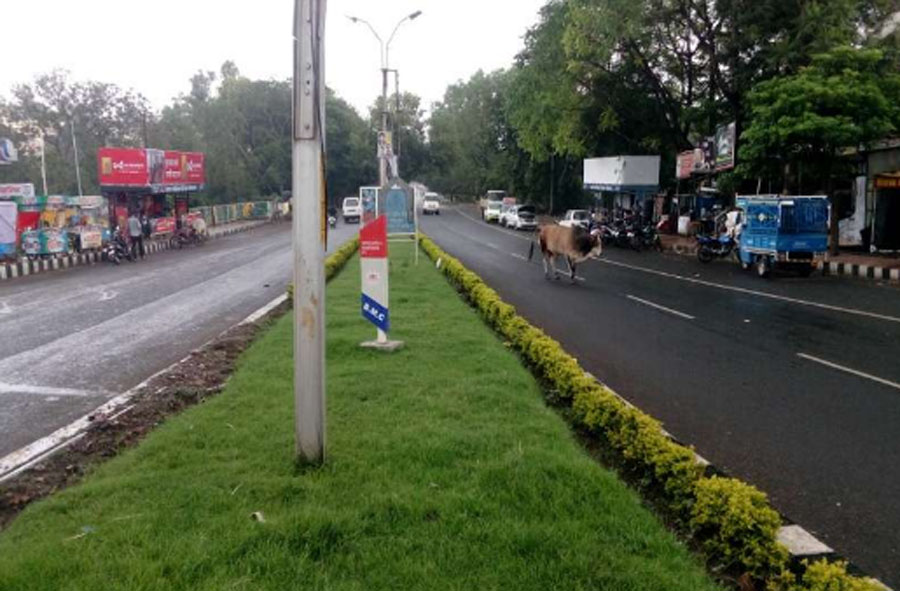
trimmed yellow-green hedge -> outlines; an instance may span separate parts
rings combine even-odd
[[[869,591],[869,581],[847,575],[846,571],[822,561],[809,565],[800,584],[788,570],[788,551],[775,540],[781,520],[763,492],[737,479],[716,476],[708,477],[692,450],[674,442],[665,434],[657,421],[627,403],[608,388],[589,376],[559,344],[519,315],[476,275],[425,236],[419,241],[423,250],[433,261],[440,261],[440,268],[448,279],[481,314],[486,322],[504,338],[548,385],[554,398],[571,405],[573,422],[577,428],[588,431],[617,453],[625,467],[636,474],[638,483],[663,495],[673,514],[690,532],[715,568],[740,573],[748,573],[758,581],[768,581],[771,589],[791,591],[824,589],[821,582],[824,575],[835,590]]]

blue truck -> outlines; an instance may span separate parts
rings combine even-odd
[[[738,243],[740,264],[745,269],[754,268],[759,276],[767,277],[775,266],[792,268],[805,275],[810,274],[825,257],[828,245],[830,206],[827,196],[754,195],[750,196],[737,196],[735,205],[742,210],[741,228]]]

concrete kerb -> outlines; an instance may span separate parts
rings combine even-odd
[[[92,252],[88,253],[72,253],[50,259],[35,260],[26,258],[11,262],[0,262],[0,281],[5,281],[43,272],[63,270],[104,261],[106,256],[101,252]],[[209,239],[213,240],[238,233],[245,232],[270,222],[271,221],[260,221],[258,222],[249,222],[239,227],[233,228],[227,228],[220,232],[210,231]],[[155,241],[146,244],[146,254],[153,254],[170,249],[168,241]]]

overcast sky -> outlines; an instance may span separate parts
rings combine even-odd
[[[234,60],[243,74],[251,78],[285,78],[290,77],[293,0],[154,0],[150,2],[131,0],[2,0],[3,56],[0,62],[0,95],[8,96],[11,85],[32,80],[35,75],[58,67],[70,70],[73,78],[110,82],[142,92],[158,109],[189,88],[189,77],[198,69],[218,70],[224,60]],[[423,16],[402,26],[391,46],[391,67],[399,69],[401,89],[421,95],[424,107],[441,98],[448,83],[467,78],[481,68],[487,71],[509,66],[522,47],[522,34],[537,21],[538,10],[547,0],[329,0],[326,39],[327,83],[363,113],[380,91],[380,64],[378,42],[365,26],[348,21],[346,14],[369,20],[386,42],[395,23],[410,12],[422,10]]]

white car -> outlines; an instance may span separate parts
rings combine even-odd
[[[360,219],[361,219],[362,209],[359,198],[355,197],[348,197],[343,200],[342,209],[342,215],[344,223],[348,223],[352,220],[355,223],[359,223]]]
[[[502,203],[498,201],[489,201],[485,207],[482,213],[483,220],[488,223],[495,222],[499,222],[502,205]]]
[[[435,193],[427,193],[423,199],[422,211],[424,215],[440,215],[440,205],[439,196]]]
[[[578,209],[580,210],[568,210],[563,219],[559,223],[559,225],[567,227],[580,227],[587,230],[590,226],[591,216],[590,211]]]
[[[509,222],[509,218],[516,206],[515,204],[502,204],[498,220],[498,224],[502,226],[507,226]]]
[[[533,205],[517,205],[507,214],[506,221],[506,225],[511,228],[518,230],[532,230],[536,229],[538,225],[536,211]]]

